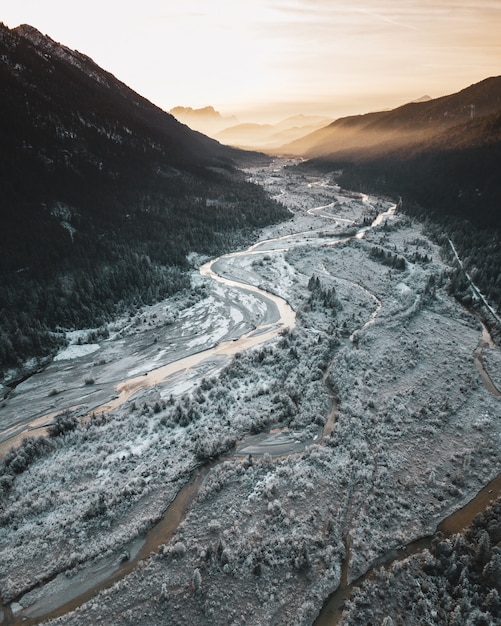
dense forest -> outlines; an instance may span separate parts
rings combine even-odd
[[[486,298],[492,308],[501,311],[501,228],[489,228],[477,226],[469,220],[458,220],[455,216],[434,214],[430,217],[429,213],[411,204],[406,210],[408,214],[416,216],[425,222],[427,232],[433,240],[441,244],[443,253],[449,260],[454,269],[454,273],[451,277],[449,292],[466,306],[478,306],[484,316],[487,324],[496,336],[500,335],[501,330],[495,320],[476,298],[470,287],[469,277]],[[458,265],[449,242],[452,242],[463,264],[464,270]]]
[[[339,183],[347,187],[358,186],[385,194],[398,194],[409,201],[431,209],[437,214],[448,214],[471,221],[476,226],[484,228],[501,228],[501,214],[499,210],[499,199],[501,195],[501,181],[494,166],[501,161],[501,111],[447,130],[424,142],[375,156],[338,161],[327,161],[343,171]]]
[[[339,172],[341,185],[347,188],[356,188],[388,195],[402,196],[407,203],[412,202],[441,215],[445,214],[468,220],[480,228],[501,228],[499,201],[501,197],[501,181],[496,168],[501,159],[501,75],[481,81],[454,94],[424,102],[409,103],[396,109],[343,118],[289,146],[292,151],[313,160],[316,164]]]
[[[236,159],[246,156],[187,128],[118,81],[83,54],[71,51],[26,25],[12,30],[0,24],[0,82],[4,88],[0,105],[0,219],[2,223],[2,244],[0,248],[0,372],[22,365],[28,359],[50,355],[64,340],[62,329],[98,327],[121,310],[150,303],[189,286],[187,255],[191,252],[213,255],[239,245],[256,228],[287,217],[285,208],[269,199],[261,188],[246,181],[236,167]]]
[[[204,180],[180,177],[173,186],[166,184],[165,194],[138,195],[127,204],[140,209],[105,219],[92,219],[77,213],[64,215],[64,226],[59,215],[41,214],[21,223],[15,219],[5,225],[9,237],[2,249],[0,282],[2,287],[0,291],[0,367],[20,365],[26,358],[45,355],[59,346],[64,337],[53,332],[58,329],[94,327],[102,324],[118,312],[132,306],[151,303],[189,286],[187,254],[192,251],[212,255],[234,248],[248,239],[253,229],[286,216],[285,209],[267,198],[261,188],[244,181],[241,176],[213,173]],[[16,228],[24,228],[24,233],[16,233]]]
[[[24,255],[17,256],[15,248],[9,256],[9,246],[3,247],[0,299],[0,367],[19,366],[27,358],[46,355],[64,342],[64,335],[53,332],[59,329],[95,327],[103,324],[119,312],[132,307],[150,304],[189,286],[187,254],[193,251],[213,256],[235,247],[248,240],[253,229],[286,216],[284,209],[267,198],[261,189],[236,177],[231,184],[227,177],[204,188],[198,183],[198,197],[187,196],[178,198],[172,211],[166,206],[150,212],[140,212],[98,227],[94,221],[86,223],[79,217],[69,223],[66,238],[59,237],[61,226],[55,219],[43,221],[45,245],[27,248]],[[219,191],[220,195],[213,203],[201,194]],[[16,269],[22,261],[26,266]],[[38,236],[35,228],[32,236]]]

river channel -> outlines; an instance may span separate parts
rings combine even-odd
[[[298,442],[290,432],[278,431],[262,435],[257,439],[247,438],[231,453],[196,470],[189,481],[178,493],[159,522],[144,536],[133,541],[119,554],[96,561],[82,569],[72,579],[61,573],[43,586],[29,592],[9,605],[0,609],[1,625],[33,624],[70,612],[91,598],[97,593],[129,574],[139,563],[171,539],[176,529],[183,520],[205,477],[214,466],[232,456],[269,453],[278,455],[299,453],[308,443],[317,443],[335,428],[335,400],[325,427],[311,442]],[[256,243],[244,251],[214,259],[200,268],[200,274],[226,286],[245,290],[256,295],[265,302],[267,311],[261,324],[237,339],[218,343],[213,347],[177,360],[169,364],[149,371],[147,375],[136,376],[116,385],[116,397],[95,408],[95,412],[106,412],[117,408],[141,390],[157,385],[172,377],[191,370],[201,363],[218,355],[229,356],[271,340],[285,329],[293,329],[296,313],[285,300],[258,287],[225,275],[227,263],[233,257],[251,254],[262,254],[278,248],[295,234]],[[336,624],[339,616],[339,608],[353,587],[365,580],[373,568],[383,563],[390,563],[397,558],[403,558],[429,545],[431,538],[423,538],[397,551],[392,551],[377,561],[362,578],[348,585],[347,572],[349,557],[349,544],[347,551],[348,557],[343,565],[342,584],[325,605],[315,624]],[[478,512],[484,510],[490,500],[500,495],[501,477],[492,482],[471,503],[442,522],[438,529],[447,532],[456,532],[468,524]],[[396,208],[394,204],[390,209],[377,217],[370,226],[359,228],[353,236],[323,241],[321,245],[333,245],[353,237],[362,238],[369,229],[379,226],[385,217],[392,216]],[[484,329],[475,362],[489,391],[498,391],[487,385],[490,379],[482,363],[481,352],[492,341]],[[47,422],[48,415],[36,420],[41,423]],[[330,204],[315,210],[330,208]],[[336,220],[335,216],[321,216]]]

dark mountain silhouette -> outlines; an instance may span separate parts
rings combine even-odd
[[[431,100],[412,102],[392,110],[340,118],[329,125],[292,143],[282,146],[284,152],[313,158],[321,156],[331,156],[339,154],[350,154],[371,155],[384,154],[390,149],[424,141],[447,129],[499,111],[501,107],[501,77],[487,79],[454,94]]]
[[[0,365],[16,363],[21,358],[45,353],[56,341],[45,332],[56,327],[96,326],[114,313],[117,304],[151,301],[188,284],[183,270],[187,253],[193,250],[213,254],[236,244],[241,233],[285,216],[284,209],[267,198],[259,187],[246,182],[234,166],[240,153],[186,127],[96,65],[89,57],[58,44],[27,24],[12,30],[0,23],[0,207],[2,242],[0,251]]]
[[[445,254],[450,253],[449,238],[454,242],[466,269],[493,307],[501,311],[501,178],[498,173],[501,160],[501,77],[487,79],[457,93],[434,100],[408,104],[395,110],[341,119],[300,141],[289,145],[311,158],[303,167],[318,167],[337,172],[338,183],[347,188],[403,198],[402,211],[426,221],[428,232],[442,245]],[[467,306],[475,304],[466,275],[451,255],[451,262],[458,269],[450,284],[450,291]],[[488,311],[484,309],[485,321],[499,339],[501,331]]]
[[[378,112],[339,119],[327,127],[283,148],[287,152],[304,156],[329,168],[343,170],[342,183],[348,186],[395,195],[424,206],[430,211],[455,215],[485,226],[501,226],[500,202],[501,198],[501,182],[496,172],[501,159],[501,77],[493,77],[471,86],[455,94],[427,101],[411,103],[390,111]]]

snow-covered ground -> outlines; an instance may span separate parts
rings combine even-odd
[[[330,592],[338,585],[347,542],[350,546],[349,578],[355,578],[390,549],[432,531],[441,519],[468,500],[501,469],[500,401],[486,390],[472,359],[482,331],[479,322],[445,294],[448,271],[437,247],[422,234],[420,225],[397,213],[356,239],[353,233],[392,205],[386,200],[342,192],[331,176],[298,174],[277,164],[249,173],[292,210],[292,220],[262,231],[261,243],[247,253],[218,260],[217,272],[262,288],[285,299],[296,312],[296,327],[248,350],[221,351],[196,366],[176,370],[166,378],[154,379],[154,370],[223,341],[234,339],[273,319],[271,305],[256,293],[226,287],[208,277],[194,277],[193,293],[159,304],[123,322],[94,354],[59,362],[19,386],[0,411],[6,434],[54,411],[81,405],[94,414],[66,432],[7,456],[0,512],[0,595],[23,615],[36,615],[52,591],[36,584],[58,576],[58,593],[69,599],[90,565],[112,562],[141,535],[153,553],[114,584],[55,622],[63,624],[310,624]],[[172,534],[146,534],[198,466],[216,458],[188,499],[186,517]],[[499,388],[501,356],[495,347],[484,352],[485,365]],[[336,398],[336,425],[329,437],[318,436]],[[263,452],[274,442],[286,447],[275,456]],[[127,380],[131,387],[123,405],[118,394]],[[222,454],[237,445],[246,455]],[[392,261],[405,260],[401,269]]]
[[[82,345],[71,345],[64,349],[59,352],[54,358],[55,361],[71,360],[80,357],[89,355],[99,350],[100,348],[99,344],[86,344]]]

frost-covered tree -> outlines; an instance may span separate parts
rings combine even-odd
[[[195,594],[199,594],[201,592],[202,584],[202,577],[199,569],[197,567],[193,572],[192,579],[192,583]]]

